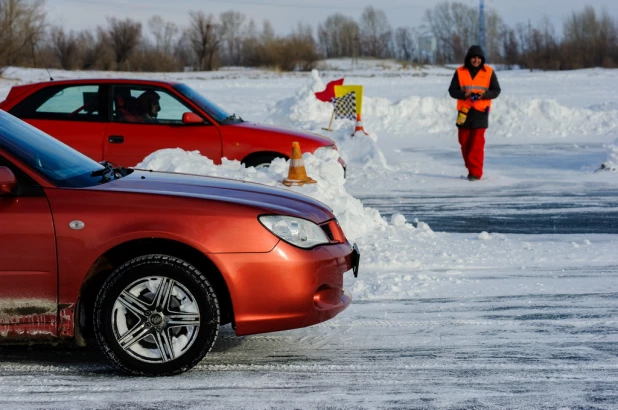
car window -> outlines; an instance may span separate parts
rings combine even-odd
[[[101,97],[98,85],[73,85],[71,86],[55,86],[47,87],[35,93],[23,101],[10,111],[12,114],[20,118],[39,119],[53,119],[73,121],[101,121],[101,106]]]
[[[102,170],[103,166],[82,154],[32,126],[0,110],[0,146],[9,153],[59,187],[81,187],[97,185],[101,182],[101,178],[93,175],[93,171]]]
[[[142,123],[174,125],[182,125],[183,114],[190,112],[197,113],[184,103],[165,89],[151,87],[129,86],[115,86],[113,93],[113,120],[119,122]]]
[[[202,95],[185,84],[178,84],[174,86],[175,90],[179,92],[185,97],[193,102],[197,105],[209,115],[219,122],[222,122],[229,118],[231,115],[211,101],[207,99]]]

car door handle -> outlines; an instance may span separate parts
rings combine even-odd
[[[120,144],[124,142],[124,136],[116,135],[110,135],[108,139],[109,142],[113,144]]]

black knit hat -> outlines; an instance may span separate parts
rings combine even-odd
[[[479,45],[474,45],[469,48],[469,49],[466,55],[464,64],[467,68],[471,67],[470,59],[473,57],[480,57],[481,59],[481,67],[484,66],[485,62],[485,58],[484,53],[482,49]]]

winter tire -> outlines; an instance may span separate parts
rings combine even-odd
[[[112,362],[130,374],[148,376],[161,376],[177,374],[190,369],[203,359],[213,346],[219,331],[220,313],[217,297],[206,277],[190,264],[178,258],[159,254],[152,254],[133,259],[116,269],[104,283],[96,298],[94,314],[94,329],[97,342],[104,353]]]

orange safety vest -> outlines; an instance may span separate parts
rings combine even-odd
[[[490,83],[493,71],[494,70],[485,64],[484,69],[479,70],[473,80],[468,69],[464,66],[458,67],[457,72],[458,78],[462,91],[466,92],[469,91],[473,93],[481,91],[485,91],[489,90]],[[491,99],[481,99],[474,101],[470,99],[465,100],[457,100],[457,110],[460,111],[465,107],[474,109],[481,112],[489,112],[489,108],[491,107]]]

